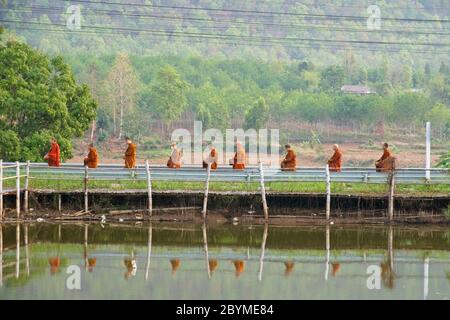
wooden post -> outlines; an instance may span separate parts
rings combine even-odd
[[[389,175],[388,179],[389,187],[389,192],[388,207],[388,211],[389,221],[391,222],[393,221],[394,209],[394,205],[395,197],[394,199],[395,183],[395,173],[393,170]]]
[[[325,276],[325,280],[328,280],[329,269],[330,259],[330,225],[326,225],[325,235],[326,237],[326,257]]]
[[[262,162],[259,162],[260,183],[262,200],[263,209],[264,213],[264,217],[267,222],[268,219],[268,208],[266,198],[266,193],[264,179],[263,165]]]
[[[428,255],[428,253],[424,260],[424,282],[423,286],[424,288],[423,295],[423,299],[426,300],[428,299],[429,291],[429,265],[430,259]]]
[[[0,160],[0,222],[3,218],[3,160]]]
[[[325,172],[326,170],[326,219],[329,220],[330,218],[331,199],[331,182],[330,175],[329,166],[327,163],[326,167]]]
[[[431,178],[430,172],[431,160],[431,124],[432,123],[428,122],[426,124],[426,181],[429,182]]]
[[[18,162],[16,162],[16,218],[19,219],[20,217],[20,195],[20,163]]]
[[[84,253],[83,253],[85,265],[85,269],[88,270],[88,263],[89,265],[88,256],[88,225],[87,223],[84,227]]]
[[[203,219],[206,219],[207,211],[207,206],[209,189],[209,185],[211,169],[211,163],[208,164],[206,179],[205,182],[205,188],[203,206],[202,212],[203,216]]]
[[[147,159],[145,162],[145,166],[147,179],[147,183],[148,199],[148,213],[151,218],[152,215],[152,209],[153,205],[152,200],[152,191],[151,176],[149,166],[149,162]]]
[[[3,287],[3,226],[4,225],[0,224],[0,288]]]
[[[85,170],[84,185],[84,211],[87,212],[88,212],[88,166],[85,166]]]
[[[58,194],[58,212],[60,212],[61,214],[62,208],[62,199],[61,194]]]
[[[29,210],[29,187],[30,169],[30,162],[29,159],[26,163],[26,171],[24,185],[24,210],[27,214]]]
[[[30,274],[30,267],[29,250],[29,245],[28,238],[29,240],[28,233],[28,226],[26,223],[24,226],[24,238],[25,256],[25,268],[27,276],[31,275]]]

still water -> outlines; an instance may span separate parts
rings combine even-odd
[[[252,225],[142,224],[137,225],[61,224],[34,223],[17,225],[2,225],[0,233],[0,299],[450,299],[450,228],[426,227],[324,227],[295,227]]]

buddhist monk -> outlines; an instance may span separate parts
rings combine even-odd
[[[233,262],[235,269],[235,276],[238,277],[244,272],[245,266],[245,262],[241,260],[235,260]]]
[[[393,157],[391,151],[390,152],[388,143],[384,143],[383,146],[383,153],[381,157],[375,163],[376,168],[378,172],[390,171],[394,169],[395,169],[395,157]]]
[[[96,148],[95,148],[93,143],[90,143],[89,146],[89,151],[87,157],[84,158],[84,165],[87,166],[89,167],[87,168],[97,168],[98,164],[98,154]]]
[[[332,156],[328,161],[329,169],[332,172],[341,172],[342,160],[342,153],[338,145],[334,143],[333,148],[334,153]]]
[[[170,260],[172,271],[173,276],[179,268],[180,266],[180,259],[176,258],[178,259],[174,259]]]
[[[53,166],[58,167],[60,166],[60,147],[55,138],[53,138],[50,140],[51,146],[50,150],[44,157],[44,158],[48,163],[49,166]]]
[[[124,259],[124,264],[127,270],[125,274],[125,278],[128,279],[135,276],[137,271],[137,265],[136,260],[134,256],[134,254],[132,251],[131,257],[127,258]]]
[[[126,152],[125,150],[125,155],[123,159],[125,160],[125,168],[135,168],[136,162],[136,154],[137,148],[136,146],[129,137],[126,137],[127,147],[128,145]]]
[[[286,151],[286,155],[282,162],[281,163],[281,167],[282,171],[294,171],[296,170],[297,160],[295,151],[293,150],[289,144],[286,144],[285,147]]]
[[[218,153],[215,147],[212,144],[208,146],[210,151],[208,156],[203,162],[203,168],[208,168],[208,165],[211,164],[211,168],[212,170],[216,170],[218,165],[217,163],[218,161]]]
[[[245,163],[246,157],[245,150],[241,143],[239,142],[237,142],[237,150],[233,159],[233,169],[237,170],[241,170],[245,169]]]
[[[97,262],[96,258],[89,258],[88,261],[88,270],[89,272],[93,272],[95,265],[96,267],[96,262]]]
[[[285,276],[289,276],[293,271],[295,264],[294,262],[290,261],[286,261],[285,263],[284,261],[285,267]]]
[[[51,274],[54,274],[58,272],[59,270],[60,265],[61,261],[59,257],[51,257],[53,258],[49,258],[49,262]]]
[[[172,152],[167,163],[167,167],[175,169],[181,168],[181,156],[182,158],[181,152],[182,151],[178,150],[177,145],[174,141],[171,145]]]

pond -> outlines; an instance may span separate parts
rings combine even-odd
[[[32,223],[3,225],[0,234],[0,299],[252,299],[435,299],[444,300],[450,298],[450,228],[440,227],[314,226],[298,226],[173,223],[133,224],[67,224]]]

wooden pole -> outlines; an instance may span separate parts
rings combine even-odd
[[[84,185],[84,208],[85,212],[88,212],[88,168],[89,167],[85,166],[85,170]]]
[[[18,220],[20,217],[20,195],[20,163],[18,162],[16,162],[16,216]]]
[[[206,179],[205,182],[205,188],[203,206],[202,212],[203,216],[203,219],[206,219],[207,211],[207,206],[209,190],[209,185],[211,169],[211,163],[208,164]]]
[[[24,185],[24,210],[27,214],[29,210],[29,187],[30,169],[30,162],[29,159],[26,163],[26,171]]]
[[[325,172],[326,170],[326,219],[328,220],[330,219],[331,199],[331,180],[330,175],[329,166],[327,163],[326,167]]]
[[[394,209],[394,205],[395,197],[394,199],[395,183],[395,173],[393,170],[389,175],[388,179],[389,187],[389,192],[388,207],[388,211],[389,221],[391,222],[393,221]]]
[[[423,299],[426,300],[428,299],[429,291],[429,267],[430,259],[428,255],[427,255],[424,260],[424,282],[423,286],[424,288],[423,295]]]
[[[261,249],[260,262],[259,266],[258,279],[260,281],[262,281],[263,268],[265,253],[266,244],[268,233],[268,224],[267,221],[264,225],[263,238],[262,237]]]
[[[62,210],[62,199],[61,194],[58,194],[58,212],[61,212]]]
[[[3,160],[0,160],[0,222],[3,218]]]
[[[260,181],[261,193],[263,209],[264,213],[264,217],[267,222],[268,219],[268,208],[266,198],[266,191],[265,187],[264,178],[263,166],[262,162],[259,162]]]
[[[428,122],[426,124],[426,181],[429,182],[431,178],[430,172],[431,160],[431,124],[432,123]]]
[[[88,259],[88,225],[87,223],[84,227],[84,253],[83,255],[84,257],[85,268],[87,271],[89,262]]]
[[[0,288],[3,287],[3,227],[0,223]]]
[[[148,199],[148,213],[151,218],[152,215],[152,210],[153,206],[152,199],[152,191],[151,176],[149,166],[149,162],[147,159],[145,162],[145,166],[147,179],[147,183]]]

